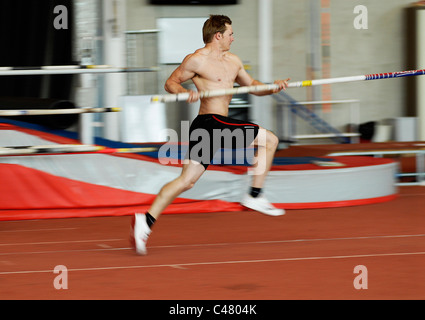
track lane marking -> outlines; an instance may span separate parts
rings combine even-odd
[[[6,233],[23,232],[34,232],[51,231],[57,231],[72,230],[76,230],[79,228],[51,228],[49,229],[24,229],[18,230],[20,229],[12,230],[1,230],[0,233]]]
[[[398,235],[376,236],[347,237],[343,238],[331,238],[303,239],[281,240],[247,242],[224,243],[202,244],[170,245],[160,246],[149,246],[150,249],[184,248],[200,247],[226,246],[271,244],[290,243],[315,242],[326,241],[337,241],[360,240],[368,240],[391,239],[402,238],[425,237],[425,234],[417,234],[415,235]],[[100,240],[82,240],[68,241],[46,242],[24,243],[16,243],[0,244],[0,246],[40,245],[57,244],[91,243],[96,243],[101,249],[86,249],[64,250],[41,251],[0,253],[0,255],[40,254],[59,253],[102,251],[127,250],[133,249],[131,247],[115,248],[105,244],[102,242],[113,242],[128,241],[125,239],[104,239]]]
[[[9,246],[34,245],[39,245],[60,244],[64,244],[81,243],[85,243],[100,242],[98,243],[107,242],[113,242],[122,241],[125,239],[102,239],[100,240],[80,240],[60,241],[56,241],[50,242],[52,241],[38,242],[18,243],[0,243],[0,247]]]
[[[196,266],[240,264],[259,263],[285,262],[292,261],[302,261],[321,260],[342,259],[365,258],[388,257],[411,256],[425,255],[425,252],[402,252],[400,253],[384,253],[368,254],[346,255],[331,256],[311,257],[282,258],[272,259],[246,260],[224,261],[203,262],[187,263],[174,263],[168,264],[146,265],[125,266],[103,267],[82,268],[68,269],[68,272],[97,271],[121,270],[154,268],[183,268]],[[0,276],[3,275],[29,274],[46,273],[53,273],[53,269],[51,270],[36,270],[20,271],[0,272]]]

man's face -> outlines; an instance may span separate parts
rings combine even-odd
[[[225,50],[230,50],[230,47],[233,41],[234,41],[233,30],[231,25],[227,24],[226,25],[227,29],[226,30],[222,36],[221,42],[222,44],[222,48]]]

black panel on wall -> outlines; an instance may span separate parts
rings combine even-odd
[[[405,58],[406,70],[413,70],[418,68],[422,68],[422,66],[418,66],[417,47],[417,35],[419,31],[417,28],[417,10],[425,10],[423,7],[409,6],[411,7],[406,8],[405,13],[404,19],[405,23]],[[405,81],[406,85],[405,89],[406,95],[406,116],[410,116],[413,117],[417,116],[417,89],[417,81],[416,77],[408,77]]]
[[[36,67],[52,65],[76,65],[72,58],[73,48],[73,7],[72,0],[0,0],[0,41],[2,45],[0,52],[0,67],[20,67],[24,69],[31,67]],[[67,101],[72,99],[73,75],[21,75],[19,76],[0,76],[0,98],[2,102],[0,109],[28,109],[41,108],[48,109],[60,104],[47,102],[47,99],[55,99],[59,101]],[[61,116],[48,116],[14,119],[28,122],[44,124],[48,122],[50,127],[65,128],[75,123],[78,118],[73,116],[64,116],[66,121],[62,121]],[[64,6],[66,10],[60,10],[55,13],[55,8],[60,5]],[[68,102],[67,106],[72,107],[72,103]]]
[[[233,5],[238,4],[238,0],[150,0],[150,4],[155,5]]]
[[[47,65],[67,65],[74,64],[72,57],[73,10],[72,0],[0,0],[0,40],[2,44],[2,50],[0,50],[0,66],[9,67],[35,67]],[[40,97],[43,83],[47,77],[51,77],[47,92],[47,98],[70,99],[73,75],[53,75],[55,76],[0,76],[0,96],[13,96]],[[54,9],[58,4],[67,7],[68,17],[68,29],[56,29],[53,22],[58,15],[54,13]]]

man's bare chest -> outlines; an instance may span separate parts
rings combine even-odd
[[[198,72],[198,76],[206,80],[218,83],[233,83],[237,77],[239,69],[238,66],[233,63],[224,61],[209,61],[203,65]]]

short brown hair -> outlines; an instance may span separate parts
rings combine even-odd
[[[232,23],[231,19],[229,17],[222,15],[210,15],[210,18],[204,23],[203,30],[203,40],[205,44],[211,42],[214,36],[217,32],[219,32],[223,35],[226,30],[227,29],[226,24],[231,25]]]

